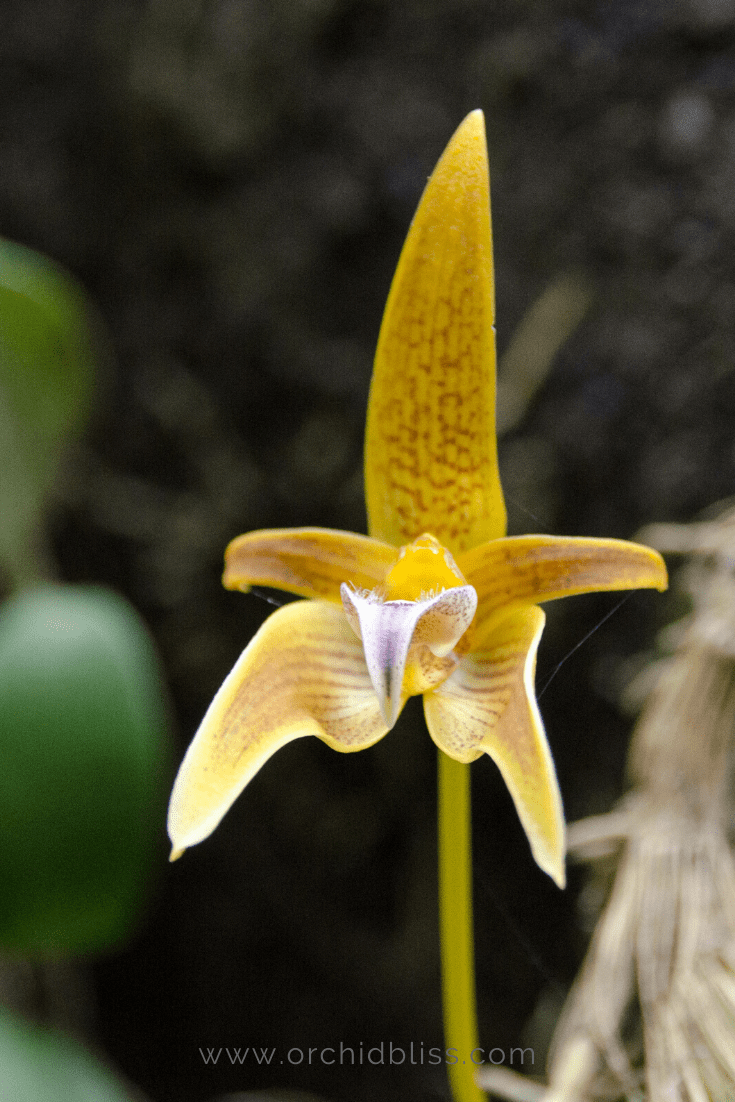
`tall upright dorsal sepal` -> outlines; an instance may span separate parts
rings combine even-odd
[[[506,516],[498,468],[495,428],[495,312],[488,162],[483,113],[477,109],[467,116],[451,139],[428,182],[411,225],[391,287],[378,339],[368,410],[365,451],[365,487],[370,536],[399,547],[425,532],[431,532],[454,555],[493,538],[505,536]]]

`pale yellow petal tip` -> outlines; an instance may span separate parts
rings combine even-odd
[[[226,567],[221,577],[221,583],[224,588],[233,591],[237,591],[246,594],[250,592],[252,587],[249,583],[242,581],[231,573]]]
[[[179,859],[184,853],[186,847],[177,848],[176,846],[173,846],[171,853],[169,857],[169,862],[173,862]]]
[[[235,540],[225,549],[225,563],[223,572],[221,576],[221,584],[225,589],[247,593],[251,591],[251,585],[233,566],[230,557],[230,552]]]
[[[654,588],[660,592],[665,591],[668,587],[669,582],[666,564],[658,551],[644,544],[631,543],[630,547],[636,552],[644,554],[647,560],[646,567],[646,577],[641,577],[634,588]]]
[[[565,856],[564,851],[551,853],[544,846],[542,851],[541,847],[532,843],[532,850],[533,856],[540,869],[549,876],[560,889],[564,889],[566,885]]]
[[[233,566],[232,559],[237,552],[243,540],[247,538],[248,533],[233,538],[225,548],[224,557],[224,569],[221,578],[222,585],[225,589],[246,593],[251,590],[251,585],[247,579],[242,577],[242,573]]]
[[[559,889],[565,889],[566,885],[566,877],[565,864],[563,858],[557,863],[555,862],[553,867],[551,867],[546,870]]]
[[[651,553],[655,556],[656,564],[659,569],[659,580],[654,587],[660,592],[663,592],[668,588],[669,582],[667,570],[664,560],[659,553],[655,551]]]
[[[473,162],[483,173],[487,173],[486,131],[484,114],[481,109],[475,109],[464,118],[453,134],[436,168],[449,156],[458,166],[462,166],[461,171],[469,173],[473,171],[471,167]],[[475,158],[477,154],[477,143],[480,144],[481,163],[476,162]],[[480,169],[480,163],[485,167]],[[461,160],[457,161],[458,156]]]

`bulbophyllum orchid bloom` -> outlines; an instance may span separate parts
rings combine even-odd
[[[293,739],[313,734],[338,751],[351,752],[372,746],[393,727],[408,696],[422,694],[429,733],[440,750],[458,762],[471,762],[485,752],[496,762],[510,791],[537,863],[561,886],[564,882],[564,823],[559,790],[534,691],[536,653],[545,618],[539,602],[592,591],[667,586],[662,557],[647,547],[619,540],[532,535],[506,538],[506,516],[498,469],[495,424],[494,292],[487,155],[482,112],[473,111],[458,128],[429,180],[399,260],[380,331],[370,394],[365,447],[365,477],[369,536],[317,528],[258,531],[238,537],[226,548],[224,586],[245,591],[254,584],[274,587],[312,600],[291,603],[272,614],[248,645],[214,699],[182,763],[168,810],[173,859],[209,835],[251,778],[274,752]]]

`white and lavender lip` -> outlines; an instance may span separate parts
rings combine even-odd
[[[410,648],[416,644],[424,644],[436,657],[444,657],[450,653],[469,626],[475,614],[477,603],[476,589],[468,585],[449,588],[435,596],[415,601],[383,601],[376,593],[360,594],[344,583],[341,587],[342,602],[348,622],[362,643],[367,667],[385,721],[390,730],[395,723],[401,707],[403,678]]]

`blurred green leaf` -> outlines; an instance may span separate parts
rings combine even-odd
[[[23,565],[64,445],[84,423],[90,408],[95,371],[95,357],[89,310],[83,292],[68,275],[46,258],[19,245],[0,239],[0,468],[2,475],[0,482],[0,555],[15,575],[25,576]]]
[[[164,697],[153,646],[137,614],[123,599],[101,588],[48,586],[21,592],[0,609],[0,809],[0,947],[28,954],[56,952],[76,953],[105,948],[130,932],[145,897],[156,841],[162,834],[167,776],[167,739]]]
[[[50,1030],[29,1024],[5,1010],[0,1010],[0,1102],[130,1102],[129,1096],[113,1076],[78,1044]]]

